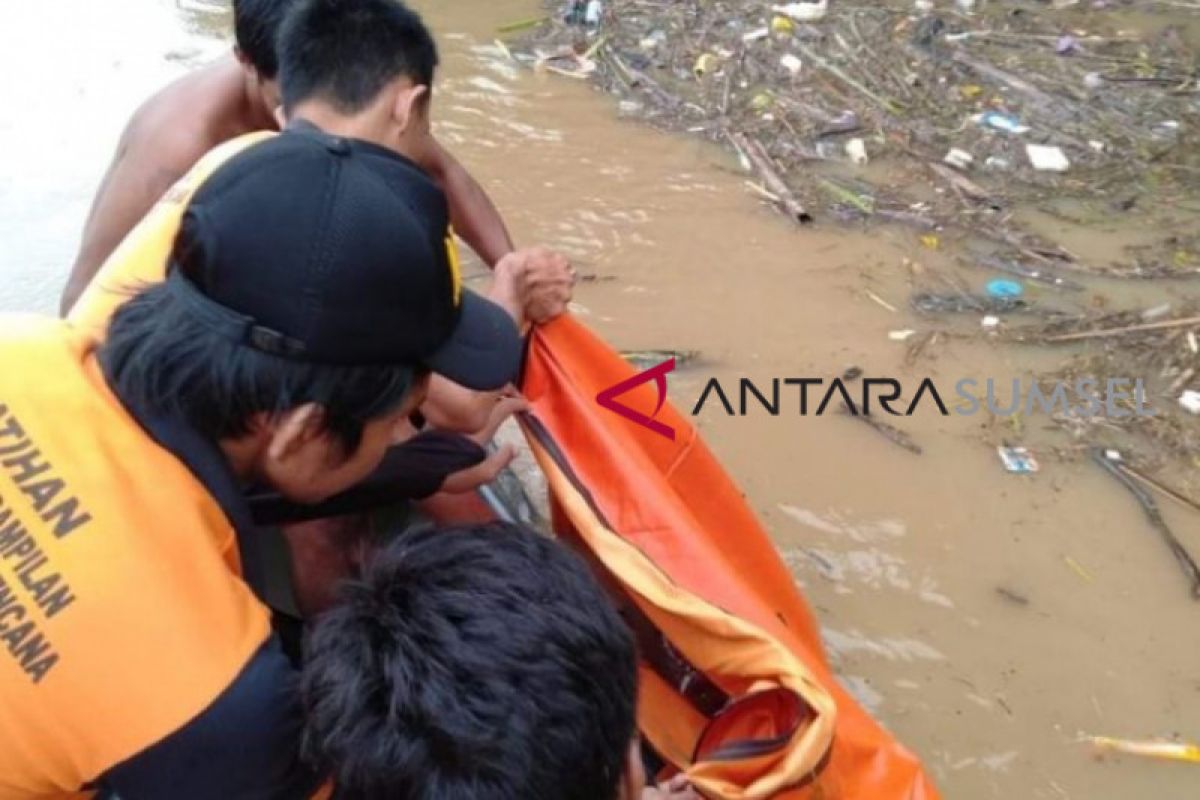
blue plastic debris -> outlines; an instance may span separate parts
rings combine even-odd
[[[1023,286],[1018,282],[1006,279],[994,279],[986,284],[986,291],[990,297],[1000,299],[1008,299],[1021,297],[1024,292]]]

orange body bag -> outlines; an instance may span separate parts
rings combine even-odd
[[[674,439],[599,407],[596,396],[634,376],[634,369],[572,317],[564,317],[533,332],[522,388],[534,407],[525,432],[549,481],[558,535],[578,546],[661,637],[683,667],[671,673],[644,663],[638,723],[643,735],[670,764],[687,773],[705,796],[727,800],[806,799],[837,800],[936,800],[938,795],[916,759],[888,734],[838,685],[826,662],[816,624],[793,579],[743,497],[689,423],[668,403],[661,407],[652,381],[623,395],[620,402],[674,432]]]

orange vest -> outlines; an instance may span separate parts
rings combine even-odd
[[[193,196],[203,183],[227,161],[251,146],[278,134],[269,130],[246,134],[223,143],[207,153],[155,205],[106,260],[66,316],[73,324],[97,337],[103,337],[114,311],[141,288],[165,280],[167,264],[184,214]],[[457,301],[462,291],[461,260],[452,230],[447,232],[446,245]]]
[[[60,321],[34,317],[0,317],[0,406],[0,799],[66,796],[191,721],[230,685],[270,634],[269,614],[241,579],[235,533],[219,506],[183,463],[152,440],[110,392],[94,354],[94,340]]]

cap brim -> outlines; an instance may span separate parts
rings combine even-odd
[[[450,339],[423,362],[434,372],[467,388],[478,391],[490,391],[499,389],[517,379],[523,350],[520,334],[511,316],[500,306],[469,291],[462,293],[460,320]]]

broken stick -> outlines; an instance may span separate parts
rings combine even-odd
[[[813,219],[780,176],[762,145],[758,141],[743,133],[729,133],[728,137],[737,149],[746,155],[760,175],[769,191],[778,198],[778,203],[795,222],[802,224],[812,223]]]
[[[1095,330],[1055,336],[1046,338],[1046,342],[1061,342],[1074,341],[1120,335],[1129,333],[1146,332],[1185,327],[1200,327],[1200,316],[1181,319],[1116,328]]]
[[[861,421],[893,443],[906,450],[917,455],[923,454],[923,449],[906,433],[886,423],[880,421],[865,413],[853,410],[843,401],[841,407],[841,413]]]
[[[1167,525],[1153,497],[1123,469],[1121,461],[1109,457],[1104,448],[1097,448],[1093,453],[1093,460],[1116,479],[1132,493],[1142,506],[1153,527],[1161,534],[1189,581],[1193,598],[1200,599],[1200,567]]]

